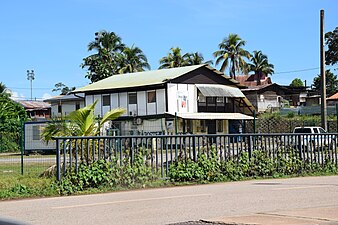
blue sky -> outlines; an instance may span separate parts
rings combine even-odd
[[[1,33],[0,38],[1,64],[0,81],[12,90],[14,94],[22,99],[30,97],[30,84],[27,78],[27,70],[35,69],[35,79],[33,83],[33,97],[39,99],[45,96],[59,94],[51,91],[56,83],[62,82],[68,86],[80,87],[88,84],[89,80],[85,78],[86,70],[79,67],[83,58],[91,54],[87,49],[88,43],[94,39],[94,33],[101,30],[113,31],[121,37],[124,43],[130,46],[134,44],[143,50],[147,57],[152,69],[157,69],[159,65],[159,59],[167,54],[171,47],[180,47],[183,52],[201,52],[206,60],[213,59],[212,53],[217,50],[219,42],[230,33],[239,34],[246,42],[246,49],[251,52],[255,50],[260,50],[268,56],[270,63],[275,64],[275,73],[272,77],[273,82],[288,85],[296,77],[307,80],[307,84],[311,84],[314,78],[319,72],[319,16],[321,8],[325,10],[325,32],[331,31],[338,26],[338,2],[334,0],[193,0],[146,0],[140,1],[126,0],[122,1],[104,0],[61,0],[57,1],[35,0],[12,0],[2,2],[0,9]],[[298,72],[289,71],[307,70]]]

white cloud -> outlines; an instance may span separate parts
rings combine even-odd
[[[42,97],[43,101],[45,99],[48,99],[52,97],[49,93],[44,93]]]
[[[26,97],[22,94],[17,92],[10,91],[12,90],[7,89],[6,92],[12,95],[11,96],[10,98],[14,100],[24,100],[25,98]]]

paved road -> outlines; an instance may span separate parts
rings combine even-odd
[[[270,180],[260,180],[179,187],[119,192],[93,195],[9,201],[0,202],[0,213],[1,217],[16,219],[37,225],[50,225],[71,224],[92,225],[109,224],[120,225],[156,225],[201,220],[231,222],[254,224],[269,224],[273,225],[284,224],[338,224],[338,176],[314,177]]]

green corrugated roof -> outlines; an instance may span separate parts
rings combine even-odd
[[[196,65],[194,66],[180,67],[176,68],[156,70],[140,72],[124,74],[114,75],[105,79],[99,81],[88,85],[84,87],[77,89],[71,93],[94,91],[112,89],[126,88],[143,86],[160,84],[164,83],[168,80],[176,78],[194,70],[201,67],[206,65]]]

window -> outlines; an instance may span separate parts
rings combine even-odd
[[[147,91],[148,98],[147,102],[149,103],[153,103],[156,102],[156,91],[149,91],[148,93]]]
[[[110,95],[103,95],[102,98],[102,103],[103,101],[102,105],[105,106],[110,106]]]
[[[208,104],[215,104],[216,98],[214,97],[207,97],[206,100]]]
[[[224,103],[224,97],[217,97],[216,100],[217,103]]]
[[[32,128],[33,136],[33,140],[40,140],[40,126],[36,125],[38,126],[33,126]]]
[[[198,96],[198,102],[200,102],[203,103],[201,102],[205,103],[206,101],[206,100],[205,96],[200,93]]]
[[[62,113],[62,105],[60,103],[58,106],[58,113]]]
[[[129,92],[128,97],[129,104],[137,104],[137,93],[130,93]]]
[[[76,102],[75,109],[76,110],[80,109],[80,102]]]

